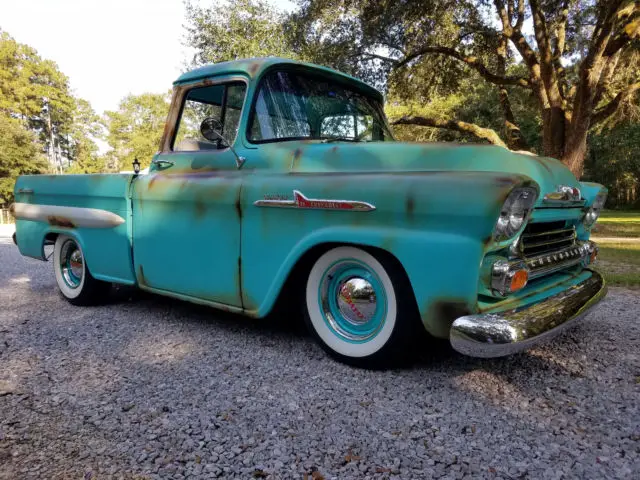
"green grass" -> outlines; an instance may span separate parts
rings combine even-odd
[[[640,287],[640,242],[636,243],[602,242],[597,242],[600,249],[598,261],[596,264],[596,269],[603,274],[609,285],[616,286]]]
[[[636,237],[640,238],[640,212],[636,211],[603,211],[593,230],[594,237]]]

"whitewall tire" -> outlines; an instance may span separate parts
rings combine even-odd
[[[81,246],[73,237],[61,234],[57,237],[54,245],[53,260],[55,278],[59,289],[63,297],[73,304],[78,305],[94,304],[104,299],[110,287],[109,283],[96,280],[91,274],[85,260],[84,253]]]
[[[306,281],[304,302],[307,325],[322,347],[335,358],[357,366],[376,367],[389,365],[406,344],[408,339],[407,333],[415,320],[410,307],[399,309],[399,299],[406,299],[408,281],[404,272],[394,259],[390,259],[388,254],[375,255],[364,249],[352,246],[339,246],[324,252],[311,267]]]

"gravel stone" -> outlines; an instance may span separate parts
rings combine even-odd
[[[72,307],[58,295],[51,264],[21,257],[10,239],[0,237],[0,479],[81,478],[316,478],[334,479],[489,478],[640,478],[640,292],[613,287],[601,308],[554,342],[513,357],[488,360],[467,358],[453,352],[445,342],[428,342],[414,366],[390,371],[361,371],[330,360],[303,331],[299,319],[279,316],[256,321],[122,287],[115,289],[105,305],[89,308]]]

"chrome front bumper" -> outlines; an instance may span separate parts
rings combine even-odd
[[[592,271],[592,276],[561,292],[529,306],[501,312],[471,315],[457,318],[450,329],[450,342],[454,349],[463,354],[475,357],[489,358],[509,355],[531,347],[540,342],[554,337],[580,319],[606,295],[607,289],[604,279],[599,273]]]

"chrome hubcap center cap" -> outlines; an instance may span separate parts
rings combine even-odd
[[[372,284],[363,278],[357,277],[353,277],[341,283],[337,290],[337,296],[336,301],[343,318],[354,325],[364,325],[372,319],[376,311],[377,303],[375,291]]]
[[[356,260],[346,259],[335,263],[324,273],[319,286],[319,304],[323,316],[332,333],[346,341],[358,343],[369,341],[377,335],[384,326],[387,307],[384,288],[376,274],[365,264]]]
[[[70,256],[69,261],[71,271],[74,276],[81,279],[82,273],[82,256],[79,250],[75,249]]]
[[[72,241],[68,241],[63,246],[61,250],[60,261],[60,269],[65,283],[71,288],[78,288],[82,281],[84,268],[84,262],[82,254],[78,246]]]

